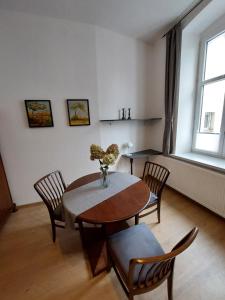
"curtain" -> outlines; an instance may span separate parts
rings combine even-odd
[[[174,121],[176,117],[176,113],[178,100],[179,84],[180,62],[181,52],[181,48],[182,32],[181,23],[179,23],[171,29],[166,35],[166,63],[165,86],[165,125],[163,141],[163,154],[167,155],[173,153],[174,147]]]

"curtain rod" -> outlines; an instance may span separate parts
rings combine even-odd
[[[181,22],[192,12],[203,2],[206,0],[201,0],[196,4],[186,13],[185,13],[183,17],[181,17],[181,19],[174,24],[162,37],[162,38],[166,36],[168,32],[174,28],[175,26]]]

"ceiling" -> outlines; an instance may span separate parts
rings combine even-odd
[[[106,28],[113,31],[149,42],[168,28],[180,16],[194,5],[199,0],[0,0],[0,9],[5,9],[28,13],[71,20],[95,25]]]

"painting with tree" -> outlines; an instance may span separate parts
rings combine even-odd
[[[53,120],[50,100],[25,100],[25,103],[28,120],[29,127],[53,127]]]
[[[75,126],[90,125],[89,105],[89,104],[87,99],[68,99],[67,102],[68,113],[69,121],[69,125],[71,126]]]

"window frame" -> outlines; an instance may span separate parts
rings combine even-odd
[[[197,82],[196,95],[196,101],[194,117],[193,135],[192,146],[192,152],[204,154],[215,157],[225,158],[225,99],[224,102],[223,111],[221,123],[221,130],[219,134],[219,144],[218,151],[216,152],[195,148],[196,143],[197,135],[199,131],[201,119],[201,112],[203,100],[203,93],[205,85],[223,80],[225,80],[225,74],[211,78],[207,80],[204,80],[206,66],[207,44],[212,40],[221,34],[225,33],[225,24],[219,28],[217,27],[208,34],[204,36],[200,39],[200,43],[199,50]],[[205,133],[201,132],[201,134],[217,134],[215,133]]]

